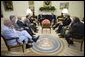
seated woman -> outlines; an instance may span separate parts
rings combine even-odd
[[[81,22],[78,17],[74,17],[73,19],[73,23],[71,25],[69,29],[69,31],[66,35],[65,38],[68,43],[69,44],[73,44],[72,38],[81,39],[84,35],[84,23]],[[78,37],[75,37],[76,36]]]

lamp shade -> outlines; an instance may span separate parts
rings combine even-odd
[[[31,9],[27,8],[29,9],[26,9],[26,15],[31,15],[32,17],[32,13]]]
[[[68,14],[68,9],[64,8],[62,11],[62,13]]]

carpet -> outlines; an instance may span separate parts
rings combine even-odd
[[[43,55],[47,54],[46,55],[52,54],[56,54],[60,52],[63,48],[63,43],[60,39],[55,36],[51,35],[40,35],[40,37],[35,44],[34,42],[33,44],[32,51],[38,54],[45,54]]]

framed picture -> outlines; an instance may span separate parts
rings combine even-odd
[[[60,9],[67,8],[68,10],[69,6],[69,2],[64,2],[66,3],[60,3]]]
[[[13,11],[13,5],[12,1],[3,1],[3,3],[5,11]]]

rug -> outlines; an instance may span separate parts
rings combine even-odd
[[[32,51],[39,54],[47,54],[45,55],[50,54],[56,54],[60,52],[63,48],[63,43],[60,39],[55,36],[51,35],[40,35],[40,37],[35,44],[34,42],[33,44]]]

